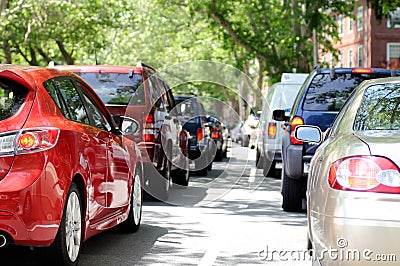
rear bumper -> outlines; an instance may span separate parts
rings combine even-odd
[[[46,159],[39,154],[35,158],[38,162],[33,162],[31,160],[24,160],[22,156],[16,159],[9,173],[0,182],[0,232],[5,233],[16,245],[39,246],[49,246],[53,241],[57,233],[61,219],[63,207],[63,199],[65,188],[69,186],[65,181],[61,183],[53,164],[49,163],[45,165],[42,169],[34,169],[44,163]],[[20,165],[30,163],[33,167],[28,170]]]

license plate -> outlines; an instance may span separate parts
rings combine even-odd
[[[309,173],[310,166],[310,163],[308,162],[304,162],[304,167],[303,165],[304,173],[307,174]]]

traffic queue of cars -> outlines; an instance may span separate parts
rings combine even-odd
[[[299,90],[289,113],[283,108],[272,110],[272,118],[277,122],[283,122],[283,128],[268,129],[264,132],[275,134],[275,130],[281,130],[282,136],[281,152],[282,156],[281,186],[282,200],[282,208],[286,211],[307,211],[308,227],[308,247],[313,255],[313,265],[366,265],[373,264],[383,256],[390,259],[391,255],[398,253],[397,240],[400,235],[400,219],[394,211],[400,204],[400,161],[397,151],[400,141],[399,137],[400,127],[400,76],[400,72],[383,69],[359,68],[346,68],[324,69],[316,68],[306,79]],[[333,258],[328,255],[331,250],[343,251],[341,258]],[[268,142],[271,137],[264,135],[264,141]]]
[[[55,260],[53,265],[78,265],[82,243],[98,233],[117,226],[127,232],[136,232],[140,226],[144,191],[157,199],[166,200],[171,183],[185,187],[189,185],[190,163],[196,151],[197,158],[207,158],[196,170],[210,169],[216,154],[214,136],[215,131],[204,117],[205,125],[194,129],[195,134],[191,137],[191,129],[182,124],[181,118],[185,117],[186,111],[178,108],[168,84],[149,66],[61,66],[48,68],[2,65],[0,71],[0,249],[10,244],[35,247],[48,247],[55,251],[47,259]]]

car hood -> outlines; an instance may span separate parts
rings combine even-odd
[[[368,145],[371,155],[374,155],[386,157],[390,159],[400,167],[400,157],[399,153],[400,147],[400,130],[378,130],[374,131],[369,131],[357,132],[355,135]]]

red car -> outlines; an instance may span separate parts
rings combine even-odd
[[[171,181],[184,187],[188,186],[189,180],[189,167],[188,148],[189,134],[181,125],[171,90],[166,81],[162,79],[154,69],[144,64],[137,66],[89,65],[57,65],[55,68],[74,72],[85,80],[97,93],[112,114],[122,116],[123,120],[130,119],[137,121],[138,127],[137,133],[133,135],[133,140],[137,142],[142,155],[144,166],[145,190],[154,197],[161,200],[167,200]]]
[[[0,71],[0,247],[10,244],[30,246],[52,247],[58,261],[57,265],[74,265],[78,263],[81,244],[91,236],[118,225],[130,232],[136,232],[140,225],[142,206],[142,166],[140,152],[135,142],[124,136],[116,126],[112,117],[101,100],[89,85],[74,74],[53,69],[6,65],[2,65]],[[129,126],[133,129],[137,126],[133,124]]]

